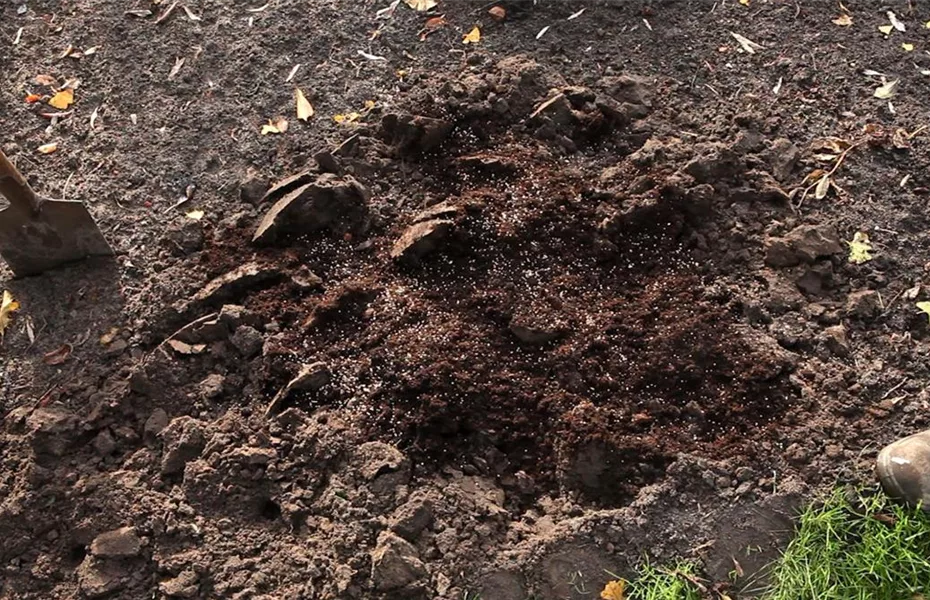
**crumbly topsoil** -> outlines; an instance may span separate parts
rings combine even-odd
[[[927,205],[926,101],[927,15],[892,6],[909,30],[890,40],[878,32],[885,11],[852,5],[853,27],[837,26],[835,2],[778,3],[501,1],[508,18],[497,23],[482,2],[442,2],[446,23],[419,40],[425,19],[402,4],[385,20],[374,3],[273,1],[264,8],[223,0],[187,3],[157,23],[167,4],[118,7],[78,0],[0,7],[0,123],[5,151],[43,193],[86,202],[118,254],[21,281],[2,270],[3,284],[22,304],[3,340],[0,388],[0,598],[482,598],[488,600],[587,598],[598,593],[611,572],[624,574],[643,557],[699,560],[710,587],[737,597],[741,584],[728,582],[735,560],[750,579],[778,551],[798,502],[824,485],[868,481],[870,462],[882,444],[927,425],[927,318],[914,305],[925,298]],[[809,147],[828,135],[854,142],[825,198],[803,193],[805,176],[824,165]],[[49,125],[47,105],[22,102],[27,93],[47,93],[38,76],[79,80],[73,112]],[[870,234],[875,258],[858,266],[847,261],[848,244],[857,230]],[[294,86],[304,89],[317,113],[305,124],[292,116]],[[901,80],[892,102],[872,96],[879,84],[864,68]],[[284,134],[260,136],[261,125],[281,114],[291,122]],[[764,46],[754,54],[743,53],[730,30]],[[483,33],[477,46],[460,43],[476,22]],[[61,57],[67,47],[99,49],[81,58]],[[57,153],[36,154],[37,145],[57,140]]]

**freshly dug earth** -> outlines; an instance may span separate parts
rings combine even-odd
[[[928,156],[924,140],[928,15],[891,5],[909,29],[884,37],[885,9],[851,5],[853,25],[838,26],[835,2],[778,3],[501,1],[506,19],[493,19],[485,2],[443,2],[438,28],[402,3],[386,17],[373,3],[273,1],[264,7],[224,1],[128,6],[32,1],[0,8],[0,122],[6,152],[45,194],[87,202],[118,255],[20,281],[0,272],[21,307],[4,335],[0,402],[0,598],[474,598],[512,600],[590,597],[643,558],[699,560],[710,586],[735,598],[734,567],[751,580],[783,543],[797,502],[821,486],[865,480],[879,446],[927,424],[928,322],[914,304],[925,299]],[[805,177],[836,164],[818,141],[830,135],[852,143],[823,198]],[[78,78],[72,111],[49,123],[50,106],[22,100]],[[850,264],[847,243],[858,230],[870,234],[874,258]],[[861,74],[866,68],[900,81],[891,101],[872,95],[881,80]],[[316,111],[306,123],[293,117],[294,87],[304,90]],[[262,125],[283,114],[288,131],[262,136]],[[754,53],[742,51],[731,30],[763,46]],[[464,46],[461,36],[478,23],[481,42]],[[34,149],[55,140],[59,150],[45,156]]]

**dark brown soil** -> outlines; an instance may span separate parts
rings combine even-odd
[[[772,557],[799,499],[837,481],[863,483],[880,445],[927,424],[928,321],[914,303],[925,299],[927,15],[908,12],[908,6],[849,6],[855,24],[833,24],[835,2],[502,2],[507,19],[495,23],[483,2],[441,2],[446,23],[421,41],[425,19],[402,3],[388,20],[373,3],[277,1],[261,7],[218,1],[180,4],[159,23],[167,5],[99,6],[84,0],[19,4],[0,8],[0,128],[5,150],[43,193],[86,201],[118,254],[34,278],[15,280],[0,272],[21,305],[3,339],[0,383],[0,598],[582,598],[598,594],[606,571],[624,572],[643,555],[699,560],[708,580],[725,583],[733,558],[750,547],[765,549],[742,564],[750,574]],[[821,199],[804,194],[806,175],[826,165],[809,148],[814,140],[833,135],[855,143]],[[58,82],[80,78],[74,111],[51,124],[26,93],[50,93],[34,76],[49,74]],[[848,261],[846,241],[858,230],[873,239],[875,259],[856,266]],[[293,117],[293,87],[301,87],[317,109],[306,124]],[[881,80],[861,74],[869,68],[901,81],[889,102],[872,96]],[[887,39],[877,30],[893,9],[909,26]],[[284,114],[291,123],[283,135],[259,135],[262,123]],[[764,46],[754,55],[741,51],[732,30]],[[287,190],[263,194],[284,177],[306,173]],[[100,49],[82,58],[61,57],[67,47]],[[483,32],[476,46],[460,40],[477,23]],[[262,243],[252,241],[287,200]],[[56,140],[59,151],[43,156],[34,148]],[[331,117],[357,111],[353,124]]]

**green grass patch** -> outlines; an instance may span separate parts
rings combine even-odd
[[[689,579],[696,576],[696,568],[690,563],[682,562],[669,569],[655,567],[647,563],[638,569],[636,578],[628,584],[625,597],[631,600],[700,600],[702,596],[698,589]]]
[[[879,493],[862,493],[851,499],[841,491],[836,491],[824,501],[813,504],[802,513],[797,534],[772,569],[770,587],[761,597],[765,600],[909,600],[930,593],[930,517],[922,511],[899,506]]]
[[[826,499],[811,504],[800,516],[797,532],[780,559],[768,569],[768,586],[761,592],[729,593],[732,598],[758,598],[762,600],[919,600],[930,599],[930,514],[896,504],[879,492],[869,491],[851,495],[837,489]],[[625,582],[622,600],[698,600],[705,596],[693,564],[683,562],[671,567],[657,567],[647,563],[640,567],[632,580]]]

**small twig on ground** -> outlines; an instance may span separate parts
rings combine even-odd
[[[881,401],[889,397],[893,393],[904,385],[909,379],[908,377],[904,377],[901,382],[894,386],[885,393],[881,398]]]

